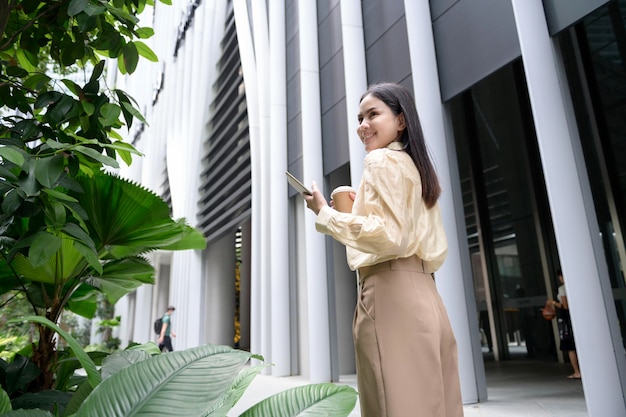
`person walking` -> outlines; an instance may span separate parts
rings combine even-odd
[[[162,352],[170,352],[174,351],[172,343],[171,337],[176,337],[176,334],[172,330],[172,316],[175,310],[175,306],[169,306],[165,314],[162,319],[162,325],[160,333],[158,342],[159,348]]]
[[[438,293],[433,275],[443,263],[447,253],[447,242],[437,201],[441,192],[437,175],[427,150],[413,97],[407,89],[396,83],[382,83],[370,86],[360,99],[357,132],[367,151],[362,176],[351,212],[343,213],[331,208],[315,183],[311,186],[311,194],[302,194],[308,207],[316,214],[316,229],[345,245],[349,267],[358,272],[359,288],[353,327],[359,397],[362,417],[458,417],[463,415],[458,368],[456,341],[443,303]]]

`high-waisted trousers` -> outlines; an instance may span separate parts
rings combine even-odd
[[[358,390],[362,417],[463,417],[463,411],[458,370],[457,346],[445,308],[430,274],[424,273],[423,262],[416,257],[398,259],[359,269],[359,295],[353,323],[353,336],[355,346]]]

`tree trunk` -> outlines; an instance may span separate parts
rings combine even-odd
[[[54,331],[43,325],[37,323],[37,327],[39,334],[39,339],[38,343],[33,345],[32,362],[41,370],[41,374],[37,378],[30,386],[31,392],[38,392],[53,388],[54,380],[53,366],[56,361],[56,345],[54,341]]]

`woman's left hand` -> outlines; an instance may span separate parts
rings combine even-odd
[[[317,186],[315,182],[313,182],[311,188],[312,194],[302,194],[305,200],[308,208],[310,209],[317,215],[324,206],[328,206],[327,202],[323,195]]]

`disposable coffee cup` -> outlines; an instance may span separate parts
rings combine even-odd
[[[339,186],[332,191],[331,196],[331,200],[333,200],[334,208],[339,211],[349,213],[352,211],[353,201],[351,197],[350,198],[350,193],[356,193],[356,191],[353,187],[349,186]]]

